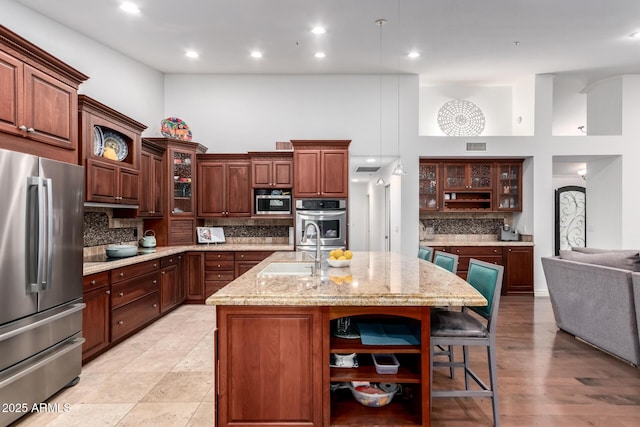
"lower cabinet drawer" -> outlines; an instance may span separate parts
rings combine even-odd
[[[160,313],[160,296],[159,292],[155,292],[142,298],[111,311],[111,340],[115,341],[156,318]]]
[[[206,282],[205,280],[205,293],[204,298],[206,299],[207,298],[228,284],[231,281],[229,281],[228,281],[207,280]]]
[[[226,281],[230,282],[230,281],[234,280],[234,271],[233,270],[229,271],[205,271],[205,281]]]
[[[205,260],[205,271],[211,271],[228,270],[233,271],[234,269],[234,261],[213,261]]]
[[[459,257],[458,271],[467,271],[469,264],[471,258],[497,265],[503,265],[503,259],[502,255],[495,256],[493,255],[476,255],[471,257]]]
[[[134,278],[129,281],[125,281],[112,285],[111,300],[111,308],[115,309],[131,302],[145,295],[159,290],[159,276],[158,272],[155,272]]]

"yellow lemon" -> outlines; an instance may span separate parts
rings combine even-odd
[[[347,260],[347,258],[343,255],[341,256],[340,256],[336,259],[341,260]]]
[[[335,252],[336,252],[335,250],[331,250],[329,253],[330,258],[333,257],[335,257]]]
[[[338,249],[336,250],[335,251],[335,252],[334,256],[339,259],[340,257],[344,255],[344,251],[343,253],[342,249]]]
[[[345,258],[349,260],[352,259],[353,255],[352,251],[348,250],[347,249],[344,253]]]
[[[327,259],[332,260],[336,260],[335,256],[332,255]]]

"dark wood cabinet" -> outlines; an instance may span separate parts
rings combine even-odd
[[[164,160],[163,159],[166,148],[146,139],[143,139],[140,161],[140,185],[141,191],[139,199],[138,217],[160,217],[164,216],[163,207],[165,180]]]
[[[217,306],[217,340],[218,376],[217,408],[218,426],[244,425],[249,426],[260,426],[289,424],[299,426],[321,426],[323,418],[323,390],[329,390],[329,384],[323,384],[324,361],[323,352],[323,328],[321,308]],[[249,351],[246,343],[250,343],[251,350]],[[256,363],[260,364],[260,369],[256,369]]]
[[[441,201],[440,186],[440,171],[439,164],[435,162],[429,162],[421,160],[419,166],[419,209],[422,211],[436,211],[440,210]]]
[[[139,169],[141,145],[141,134],[146,126],[85,95],[78,95],[79,122],[79,129],[81,159],[80,164],[84,165],[86,170],[86,189],[85,196],[87,202],[132,205],[138,205],[140,197],[140,176]],[[107,146],[113,146],[115,158],[105,157]]]
[[[160,269],[159,260],[154,260],[112,270],[111,275],[111,341],[116,342],[126,337],[156,319],[160,313],[160,282],[159,273]]]
[[[203,299],[207,298],[211,295],[235,279],[235,252],[217,252],[206,252],[204,256],[204,275],[205,282]]]
[[[332,141],[316,140],[291,140],[294,150],[293,158],[295,179],[293,192],[295,197],[300,198],[328,197],[347,198],[349,185],[349,148],[350,140],[336,140]]]
[[[518,294],[522,293],[527,294],[533,294],[534,290],[533,253],[533,247],[527,246],[513,246],[506,248],[505,255],[505,276],[503,294],[508,295]]]
[[[252,188],[283,189],[292,189],[294,180],[293,177],[293,152],[278,153],[270,152],[250,152],[251,162],[251,180]]]
[[[82,359],[84,363],[90,360],[108,347],[110,343],[110,287],[109,272],[103,272],[92,275],[83,277],[83,302],[87,305],[83,311],[83,329],[82,334],[85,341],[82,348]]]
[[[501,162],[496,164],[496,175],[495,179],[496,185],[496,192],[495,209],[499,211],[522,211],[522,168],[523,162],[519,160]]]
[[[157,186],[161,187],[161,196],[159,201],[161,214],[144,215],[144,229],[152,229],[155,233],[158,246],[189,245],[195,244],[196,212],[196,195],[199,184],[197,180],[196,169],[196,158],[199,153],[204,153],[207,148],[198,143],[167,138],[144,138],[144,146],[152,146],[164,151],[161,160],[157,159],[156,167],[162,168],[161,176],[153,177],[163,182]]]
[[[203,154],[198,156],[198,179],[199,183],[198,204],[198,217],[234,217],[251,216],[251,200],[252,196],[251,185],[251,165],[248,155],[240,154]]]
[[[446,249],[446,251],[459,256],[457,274],[461,277],[466,280],[469,263],[470,259],[472,258],[499,265],[503,265],[503,246],[451,246]]]
[[[182,255],[174,255],[162,258],[160,262],[161,266],[160,277],[160,312],[163,313],[175,307],[184,301],[185,294],[182,273]]]
[[[77,114],[78,100],[77,89],[88,77],[37,47],[4,27],[0,26],[0,103],[0,148],[4,148],[50,158],[74,164],[78,162],[78,118]]]

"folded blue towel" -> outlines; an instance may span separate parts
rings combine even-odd
[[[361,341],[363,345],[416,345],[420,344],[419,328],[412,328],[409,324],[399,323],[360,322],[357,322],[361,337]]]

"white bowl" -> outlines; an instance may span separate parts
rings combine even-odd
[[[343,267],[348,267],[350,264],[350,260],[335,260],[327,259],[329,266],[334,267],[340,268]]]
[[[137,254],[138,247],[134,245],[110,245],[106,247],[106,254],[108,257],[119,258],[134,256]]]
[[[365,406],[372,407],[379,407],[384,406],[390,403],[396,393],[397,389],[393,390],[389,392],[385,392],[377,387],[373,386],[371,387],[378,389],[382,393],[366,393],[366,392],[357,390],[354,386],[349,386],[355,399],[360,403]]]

